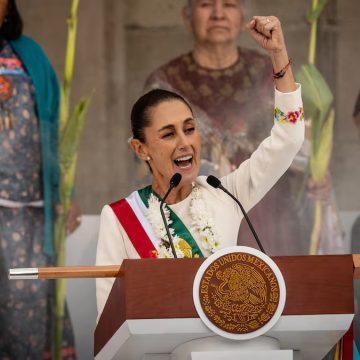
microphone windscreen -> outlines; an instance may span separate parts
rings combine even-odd
[[[209,175],[206,180],[208,184],[215,188],[217,188],[221,185],[221,181],[219,179],[212,175]]]
[[[178,186],[182,178],[182,175],[179,173],[175,173],[170,180],[170,186],[174,187]]]

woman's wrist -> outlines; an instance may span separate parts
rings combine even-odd
[[[271,52],[270,57],[271,57],[274,73],[276,73],[280,71],[289,63],[289,57],[286,48],[284,48],[284,49]]]
[[[296,85],[291,66],[291,60],[288,55],[286,48],[271,53],[271,58],[273,67],[274,79],[275,85],[278,90],[282,92],[291,92],[296,90]]]

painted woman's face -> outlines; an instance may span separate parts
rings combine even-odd
[[[193,0],[193,3],[190,18],[190,25],[196,41],[202,43],[206,43],[214,45],[224,43],[235,43],[241,30],[242,20],[242,12],[239,0]]]

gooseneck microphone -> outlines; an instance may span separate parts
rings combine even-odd
[[[162,199],[160,205],[160,210],[163,221],[169,241],[169,242],[174,258],[177,258],[177,256],[173,242],[173,241],[166,219],[164,212],[163,206],[165,202],[166,199],[172,190],[174,188],[179,185],[180,181],[181,181],[182,175],[179,173],[175,173],[170,180],[169,187],[168,191],[166,193]]]
[[[248,216],[239,200],[224,187],[219,179],[212,175],[209,175],[206,180],[208,184],[215,188],[219,188],[232,198],[239,206],[243,214],[252,233],[261,251],[265,254],[267,254],[266,253],[261,243],[255,230],[254,229],[252,224]]]

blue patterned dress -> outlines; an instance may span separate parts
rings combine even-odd
[[[41,201],[43,196],[42,191],[40,135],[35,107],[34,89],[30,78],[9,44],[5,42],[1,45],[0,58],[0,139],[0,359],[51,359],[51,312],[54,295],[54,285],[53,281],[35,280],[26,280],[8,281],[7,274],[9,268],[24,267],[40,267],[50,265],[52,260],[43,253],[43,237],[44,219],[42,206],[30,206],[26,204]],[[75,359],[75,349],[70,320],[66,317],[64,327],[64,359]],[[10,116],[12,120],[10,127],[9,123]]]

